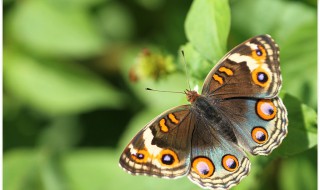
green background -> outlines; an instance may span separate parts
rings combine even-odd
[[[124,172],[118,165],[118,160],[123,149],[130,140],[143,126],[160,113],[174,106],[187,103],[185,96],[177,94],[149,92],[143,89],[147,87],[165,90],[182,91],[187,88],[185,72],[180,50],[184,50],[189,71],[191,87],[201,86],[207,73],[228,50],[247,39],[260,34],[270,34],[280,46],[281,69],[283,78],[283,86],[281,96],[288,110],[289,123],[287,136],[280,147],[269,156],[249,156],[252,163],[250,175],[233,189],[255,189],[312,190],[317,188],[317,14],[317,0],[196,0],[192,1],[146,0],[4,0],[3,5],[4,16],[3,53],[3,132],[4,138],[3,185],[5,190],[46,190],[167,189],[200,189],[185,177],[177,180],[168,180],[142,176],[132,176]]]

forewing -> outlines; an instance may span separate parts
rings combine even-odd
[[[227,98],[240,97],[271,98],[275,97],[279,92],[282,82],[279,61],[279,47],[269,35],[259,35],[244,42],[233,49],[222,58],[206,77],[202,90],[202,94],[213,97],[223,99]]]
[[[185,175],[189,169],[191,145],[191,138],[194,125],[194,121],[191,116],[190,109],[190,105],[185,105],[174,108],[163,113],[158,116],[144,127],[132,140],[127,146],[120,157],[120,166],[129,173],[137,175],[148,175],[167,178],[176,178]]]

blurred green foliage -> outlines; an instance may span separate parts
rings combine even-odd
[[[316,51],[317,47],[317,0],[192,0],[182,2],[165,0],[117,0],[5,0],[3,4],[4,14],[3,80],[4,85],[3,100],[3,133],[4,137],[3,188],[7,190],[27,190],[144,189],[201,189],[186,179],[168,180],[142,176],[132,176],[122,171],[118,164],[120,153],[137,131],[158,114],[171,107],[186,103],[185,97],[174,94],[164,94],[144,91],[145,87],[168,90],[183,91],[187,86],[181,56],[178,50],[184,49],[191,77],[191,84],[201,86],[206,75],[216,62],[232,47],[253,36],[261,34],[270,34],[279,44],[281,51],[281,66],[283,77],[283,89],[281,95],[289,113],[289,132],[282,145],[269,156],[250,156],[252,167],[250,174],[235,189],[281,189],[285,190],[316,189],[317,183],[317,55]]]

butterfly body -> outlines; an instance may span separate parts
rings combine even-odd
[[[190,104],[176,107],[162,113],[144,127],[132,140],[125,149],[120,158],[120,166],[129,173],[137,175],[148,175],[166,178],[177,178],[187,175],[190,180],[203,188],[212,189],[228,189],[240,182],[250,172],[250,163],[245,151],[255,155],[269,155],[274,148],[278,147],[287,133],[287,112],[281,100],[277,95],[281,87],[281,77],[279,63],[279,49],[271,37],[267,35],[261,35],[248,40],[231,50],[211,71],[205,80],[201,94],[188,89],[185,93]]]
[[[236,142],[236,138],[234,134],[233,133],[232,128],[228,125],[228,121],[224,118],[219,109],[219,102],[224,101],[219,99],[214,99],[208,96],[203,95],[199,95],[197,94],[195,99],[192,103],[191,101],[190,111],[193,116],[194,114],[194,116],[196,123],[195,127],[205,127],[203,128],[205,129],[200,129],[200,131],[206,132],[210,130],[206,129],[205,128],[209,128],[214,131],[215,134],[223,135],[226,138],[234,142]],[[197,123],[201,123],[201,122],[205,124],[203,125],[197,125]],[[212,136],[209,136],[208,139],[212,139]],[[189,92],[187,90],[187,98]],[[207,143],[203,143],[204,146]],[[206,140],[209,141],[211,144],[210,140]]]

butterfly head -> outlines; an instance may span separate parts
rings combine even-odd
[[[195,102],[196,99],[200,96],[196,91],[192,90],[186,90],[185,93],[187,97],[187,100],[191,103]]]

